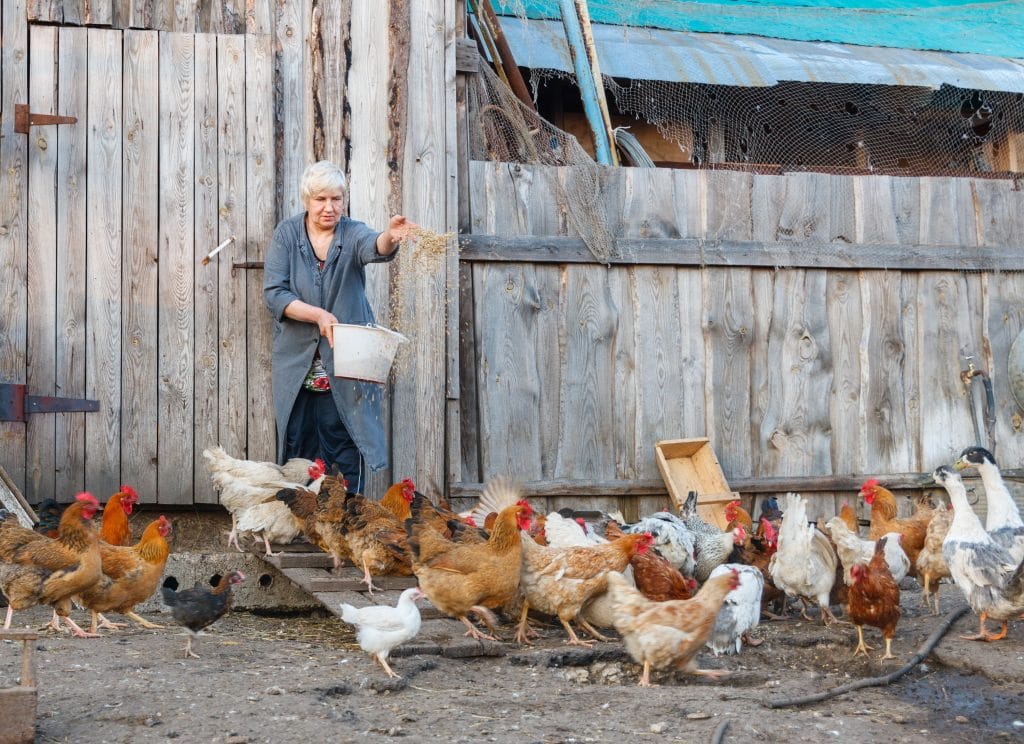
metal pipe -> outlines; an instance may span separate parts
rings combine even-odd
[[[583,104],[585,114],[594,136],[597,162],[607,166],[613,163],[608,136],[605,129],[600,107],[597,97],[596,86],[585,49],[582,31],[574,0],[559,0],[562,20]]]
[[[494,12],[488,0],[477,0],[476,5],[482,16],[486,20],[495,45],[500,56],[511,88],[519,100],[532,110],[536,111],[531,95],[516,63],[510,47],[506,39],[497,16]]]
[[[575,0],[576,13],[580,23],[585,49],[594,82],[598,102],[609,144],[611,164],[615,166],[619,166],[619,160],[615,146],[615,138],[605,93],[601,71],[591,25],[587,0]]]

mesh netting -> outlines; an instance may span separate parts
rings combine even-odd
[[[804,170],[908,176],[1015,177],[1024,171],[1024,92],[999,92],[963,89],[945,85],[939,89],[903,86],[787,82],[769,87],[745,87],[643,80],[620,80],[603,77],[614,126],[633,126],[638,140],[652,155],[620,149],[622,164],[717,169],[737,169],[763,173],[778,173]],[[615,255],[614,243],[600,209],[602,168],[594,163],[590,130],[579,107],[574,75],[557,70],[531,69],[528,76],[534,99],[543,102],[545,88],[552,87],[566,110],[558,112],[564,127],[578,133],[586,148],[571,134],[554,126],[521,102],[486,63],[470,88],[471,157],[497,161],[569,166],[561,186],[571,206],[568,218],[598,259],[605,262]]]

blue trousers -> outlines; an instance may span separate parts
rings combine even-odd
[[[340,417],[331,394],[327,392],[312,392],[302,387],[291,412],[286,432],[285,458],[300,457],[311,459],[322,458],[326,464],[328,473],[332,472],[332,465],[336,465],[349,483],[348,491],[363,493],[365,468],[361,455]]]

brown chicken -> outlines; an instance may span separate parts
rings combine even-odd
[[[394,484],[387,489],[380,502],[381,506],[392,512],[396,517],[402,523],[411,516],[410,506],[415,493],[415,485],[411,479],[406,478]]]
[[[854,535],[859,536],[859,521],[854,507],[844,500],[841,506],[840,511],[838,516],[844,523],[849,531]]]
[[[680,571],[654,549],[635,552],[629,561],[633,569],[633,576],[637,589],[649,600],[658,602],[671,600],[690,599],[697,587],[696,580],[684,577]],[[609,521],[605,529],[606,539],[615,540],[625,535],[618,523]]]
[[[849,588],[848,601],[848,617],[857,627],[859,640],[853,656],[863,652],[867,657],[869,648],[864,642],[863,633],[863,626],[868,625],[879,628],[882,632],[886,645],[886,653],[880,659],[891,659],[896,658],[891,652],[891,643],[900,615],[900,588],[893,579],[884,554],[885,543],[889,538],[883,537],[877,541],[874,554],[868,564],[855,564],[851,569],[852,584]]]
[[[748,512],[742,508],[738,499],[729,502],[726,506],[724,511],[726,520],[728,521],[725,531],[730,532],[741,525],[749,534],[753,529],[753,522]]]
[[[99,626],[100,613],[114,611],[125,615],[144,628],[155,629],[164,627],[146,620],[134,612],[133,608],[150,597],[159,583],[170,551],[166,538],[171,531],[171,523],[162,515],[147,526],[137,544],[133,546],[123,546],[99,545],[103,571],[100,580],[78,597],[79,602],[92,613],[90,632],[95,633],[99,627],[114,629],[127,626],[119,623],[111,623],[104,618]]]
[[[412,576],[412,569],[406,533],[402,525],[392,512],[377,503],[358,494],[349,493],[342,505],[344,514],[341,526],[353,563],[363,569],[362,583],[366,584],[370,594],[377,588],[372,581],[372,575]]]
[[[127,485],[122,485],[119,492],[111,496],[104,508],[101,520],[100,536],[101,540],[112,546],[128,546],[131,541],[131,533],[128,518],[132,513],[134,505],[138,502],[138,494],[133,488]]]
[[[4,628],[9,628],[13,612],[41,604],[50,604],[56,611],[54,628],[62,618],[78,637],[90,637],[68,617],[71,606],[71,598],[87,589],[101,578],[101,563],[98,535],[89,522],[99,509],[99,503],[91,494],[84,492],[76,495],[76,501],[67,507],[62,515],[56,540],[20,526],[13,514],[0,521],[0,587],[9,602]]]
[[[917,576],[916,562],[918,554],[924,545],[928,524],[933,513],[930,509],[918,508],[913,516],[907,519],[896,519],[897,509],[896,498],[890,491],[879,485],[878,480],[870,479],[863,484],[860,492],[866,502],[871,508],[869,539],[877,540],[889,532],[899,532],[902,536],[901,546],[910,560],[909,576]]]
[[[411,519],[406,522],[412,556],[412,568],[426,596],[438,610],[463,622],[468,629],[467,635],[480,639],[494,640],[496,618],[491,610],[509,602],[516,594],[520,581],[522,544],[518,531],[529,528],[532,510],[527,503],[521,502],[505,508],[499,513],[487,542],[478,544],[455,544],[429,525]],[[472,612],[491,630],[491,635],[482,633],[467,618]],[[507,481],[496,480],[488,484],[487,489],[513,489]]]
[[[661,602],[650,602],[636,589],[630,586],[621,574],[609,573],[607,581],[615,610],[615,627],[622,635],[627,650],[635,661],[643,665],[643,673],[638,685],[649,688],[651,669],[672,668],[695,674],[716,677],[727,675],[726,671],[698,669],[694,660],[712,633],[717,616],[728,593],[740,585],[739,571],[733,570],[727,573],[710,578],[692,599]]]
[[[939,586],[941,579],[950,577],[950,572],[943,553],[943,542],[951,525],[953,516],[952,505],[947,509],[941,509],[936,511],[928,524],[924,546],[918,554],[916,562],[918,578],[922,583],[922,597],[926,606],[931,608],[934,602],[933,614],[939,615]]]
[[[589,599],[607,590],[607,575],[609,571],[621,572],[625,569],[634,555],[645,553],[654,542],[649,532],[622,536],[609,543],[563,548],[542,547],[527,535],[523,535],[521,587],[525,598],[515,638],[521,643],[527,643],[527,614],[531,607],[543,613],[557,616],[568,635],[570,645],[592,645],[593,641],[581,641],[570,624],[574,620],[597,640],[608,640],[578,614]]]

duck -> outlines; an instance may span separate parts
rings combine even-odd
[[[935,482],[947,491],[954,510],[953,520],[943,542],[943,554],[954,582],[961,589],[971,608],[980,618],[980,629],[977,635],[961,636],[967,640],[998,641],[1007,635],[1007,620],[1024,612],[1024,563],[1012,559],[1010,553],[994,541],[970,506],[961,475],[948,465],[934,469],[932,476]],[[988,617],[1002,621],[1002,630],[997,634],[989,633],[986,624]]]
[[[1024,521],[1003,478],[994,457],[990,451],[980,446],[964,448],[953,467],[959,471],[975,468],[981,477],[985,492],[987,507],[985,530],[989,533],[995,543],[1008,551],[1014,563],[1019,563],[1024,557]]]

